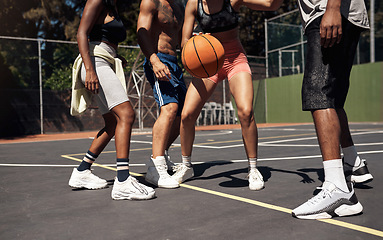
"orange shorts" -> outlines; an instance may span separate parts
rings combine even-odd
[[[251,70],[244,50],[240,42],[235,40],[236,41],[225,42],[221,42],[225,50],[225,57],[223,67],[214,75],[208,79],[216,83],[223,81],[226,77],[230,81],[231,78],[236,74],[240,72],[247,72],[251,75]]]

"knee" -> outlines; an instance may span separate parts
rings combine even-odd
[[[129,126],[133,125],[133,124],[135,120],[135,112],[132,110],[127,109],[127,110],[121,112],[117,117],[117,121],[122,122],[125,124],[129,125]]]
[[[194,124],[198,116],[199,115],[195,116],[196,115],[192,113],[192,112],[183,111],[181,115],[181,120],[182,124]]]
[[[114,117],[113,119],[109,119],[106,121],[105,122],[105,127],[99,132],[103,131],[107,132],[109,135],[113,135],[115,134],[115,130],[117,125],[117,121]]]
[[[174,121],[176,117],[178,109],[178,105],[176,104],[168,104],[168,105],[161,107],[161,111],[160,116],[164,117],[165,118],[171,120],[169,121]]]
[[[246,107],[244,108],[238,108],[238,117],[241,123],[249,123],[254,120],[254,113],[252,108],[250,107]]]

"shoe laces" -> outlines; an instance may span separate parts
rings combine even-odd
[[[158,164],[160,165],[155,165],[155,167],[157,171],[161,178],[162,177],[168,178],[169,176],[169,174],[167,172],[167,165],[165,164]]]
[[[321,190],[317,195],[308,200],[308,204],[315,205],[323,200],[327,198],[331,198],[332,196],[332,191],[329,190],[329,189],[321,187],[317,187],[317,189]]]
[[[176,173],[174,174],[178,176],[179,175],[184,175],[189,168],[185,165],[183,164],[179,164],[175,166],[174,169]]]

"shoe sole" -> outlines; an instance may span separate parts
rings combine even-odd
[[[178,188],[179,186],[179,184],[175,185],[176,184],[172,185],[166,185],[158,184],[158,182],[156,182],[150,179],[145,177],[145,181],[146,181],[151,184],[158,187],[162,188],[171,189]]]
[[[112,193],[112,196],[111,196],[113,200],[149,200],[154,198],[155,196],[155,192],[153,192],[148,195],[144,195],[130,194],[124,194]]]
[[[188,180],[194,177],[194,172],[190,173],[192,174],[185,175],[181,178],[172,177],[175,175],[171,176],[171,177],[180,184],[186,181],[187,180]]]
[[[355,215],[360,213],[364,210],[363,209],[362,205],[358,202],[357,204],[351,205],[344,204],[335,209],[333,213],[324,212],[316,214],[308,215],[297,215],[293,212],[292,211],[292,216],[296,218],[303,219],[313,220],[318,219],[329,219],[336,216],[340,217],[349,216]]]
[[[254,187],[253,185],[251,188],[249,184],[249,189],[253,191],[256,191],[264,189],[264,185]]]
[[[370,174],[366,174],[358,176],[356,175],[352,175],[351,178],[351,182],[356,183],[367,183],[372,181],[373,180],[373,176]]]
[[[79,182],[75,183],[69,183],[69,186],[72,188],[77,189],[84,188],[89,189],[91,190],[102,189],[107,187],[107,183],[104,184],[106,185],[89,185],[81,183],[77,183]]]

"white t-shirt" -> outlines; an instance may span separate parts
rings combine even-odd
[[[341,4],[340,11],[342,15],[355,25],[359,27],[365,28],[369,29],[369,23],[367,11],[365,5],[364,0],[341,0]],[[298,0],[298,3],[301,14],[303,29],[305,29],[312,21],[318,17],[322,16],[325,12],[327,4],[327,0]]]

